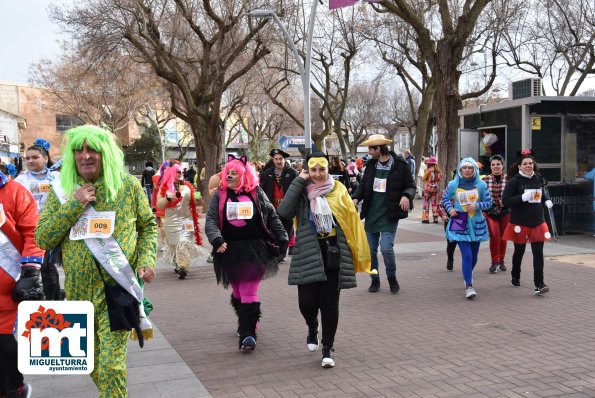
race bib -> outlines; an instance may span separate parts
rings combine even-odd
[[[386,191],[386,186],[387,180],[385,179],[375,178],[374,181],[373,187],[373,191],[378,192],[385,193]]]
[[[467,205],[476,203],[478,200],[478,193],[477,189],[472,189],[474,190],[462,191],[457,193],[457,197],[460,204],[463,205]]]
[[[0,204],[0,227],[4,224],[6,220],[6,216],[3,208],[3,204]]]
[[[109,237],[113,234],[115,221],[115,211],[106,211],[102,212],[84,213],[75,224],[71,228],[69,236],[71,240],[79,240],[93,238],[99,238],[104,239]]]
[[[542,190],[540,189],[525,189],[525,192],[531,192],[531,197],[530,195],[529,203],[541,203],[542,197]]]
[[[228,220],[239,220],[252,219],[254,213],[253,204],[252,202],[226,202],[227,208],[226,214]]]
[[[192,232],[194,231],[194,227],[193,223],[184,223],[183,226],[183,231],[189,232],[192,231]]]

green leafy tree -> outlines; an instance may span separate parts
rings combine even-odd
[[[127,164],[150,161],[156,165],[160,164],[161,154],[161,139],[159,131],[156,125],[152,123],[139,138],[134,141],[133,144],[124,149],[125,159],[125,163]]]

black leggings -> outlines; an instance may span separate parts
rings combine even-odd
[[[544,263],[543,252],[544,242],[532,242],[531,246],[533,257],[534,281],[536,287],[544,285],[544,273],[543,275]],[[526,248],[526,244],[518,244],[514,243],[514,251],[512,259],[512,265],[511,276],[516,279],[520,279],[522,259]]]
[[[340,292],[338,288],[338,271],[327,272],[327,281],[323,282],[319,282],[298,286],[298,297],[300,310],[309,328],[316,328],[318,324],[318,312],[320,309],[322,328],[322,345],[331,347],[333,346],[339,318],[339,300]]]
[[[18,346],[17,342],[12,334],[0,334],[0,393],[15,390],[23,384],[23,376],[18,369]]]
[[[447,240],[447,246],[446,251],[448,260],[454,260],[454,253],[456,249],[457,245],[457,241],[453,241]],[[444,222],[444,227],[445,233],[447,228],[448,222]]]

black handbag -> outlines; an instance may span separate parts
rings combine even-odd
[[[144,344],[144,340],[140,324],[140,316],[139,301],[121,286],[118,284],[112,285],[106,282],[104,278],[99,264],[95,262],[104,284],[104,289],[111,331],[117,331],[124,330],[128,331],[135,329],[139,339],[139,344],[142,349]]]
[[[65,292],[60,286],[58,267],[62,267],[62,256],[61,245],[59,245],[54,248],[46,251],[41,267],[41,273],[44,293],[46,300],[64,300],[65,296]]]
[[[336,271],[340,269],[340,250],[338,246],[327,245],[327,260],[325,266],[325,270],[330,271]]]

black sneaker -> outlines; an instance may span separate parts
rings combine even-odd
[[[314,328],[309,328],[308,332],[307,341],[307,345],[308,349],[310,352],[314,352],[318,349],[319,345],[318,332],[318,325]]]
[[[180,268],[176,265],[174,269],[174,273],[177,274],[179,274]]]
[[[506,266],[505,266],[504,262],[500,262],[498,266],[499,270],[503,272],[507,270]]]
[[[454,259],[448,259],[447,261],[447,265],[446,267],[447,271],[451,271],[452,273],[453,269]]]
[[[544,294],[549,292],[549,288],[547,285],[543,284],[544,285],[536,286],[534,292],[535,295],[539,295]]]
[[[187,276],[187,272],[184,268],[180,268],[178,274],[178,278],[182,280]]]
[[[520,287],[520,279],[516,278],[512,278],[511,282],[512,286],[516,287]]]
[[[373,293],[378,292],[380,285],[380,281],[375,279],[373,279],[369,288],[368,287],[368,292]]]
[[[324,346],[322,350],[322,355],[321,366],[324,368],[331,368],[335,366],[335,362],[333,356],[334,348],[332,347]]]
[[[422,223],[425,224],[429,224],[429,220],[422,220]]]
[[[492,262],[491,267],[490,265],[489,271],[492,275],[493,274],[497,273],[498,269],[498,264],[494,262]]]
[[[392,278],[388,278],[388,280],[390,288],[390,292],[393,294],[395,294],[399,292],[400,288],[399,284],[395,276]]]

